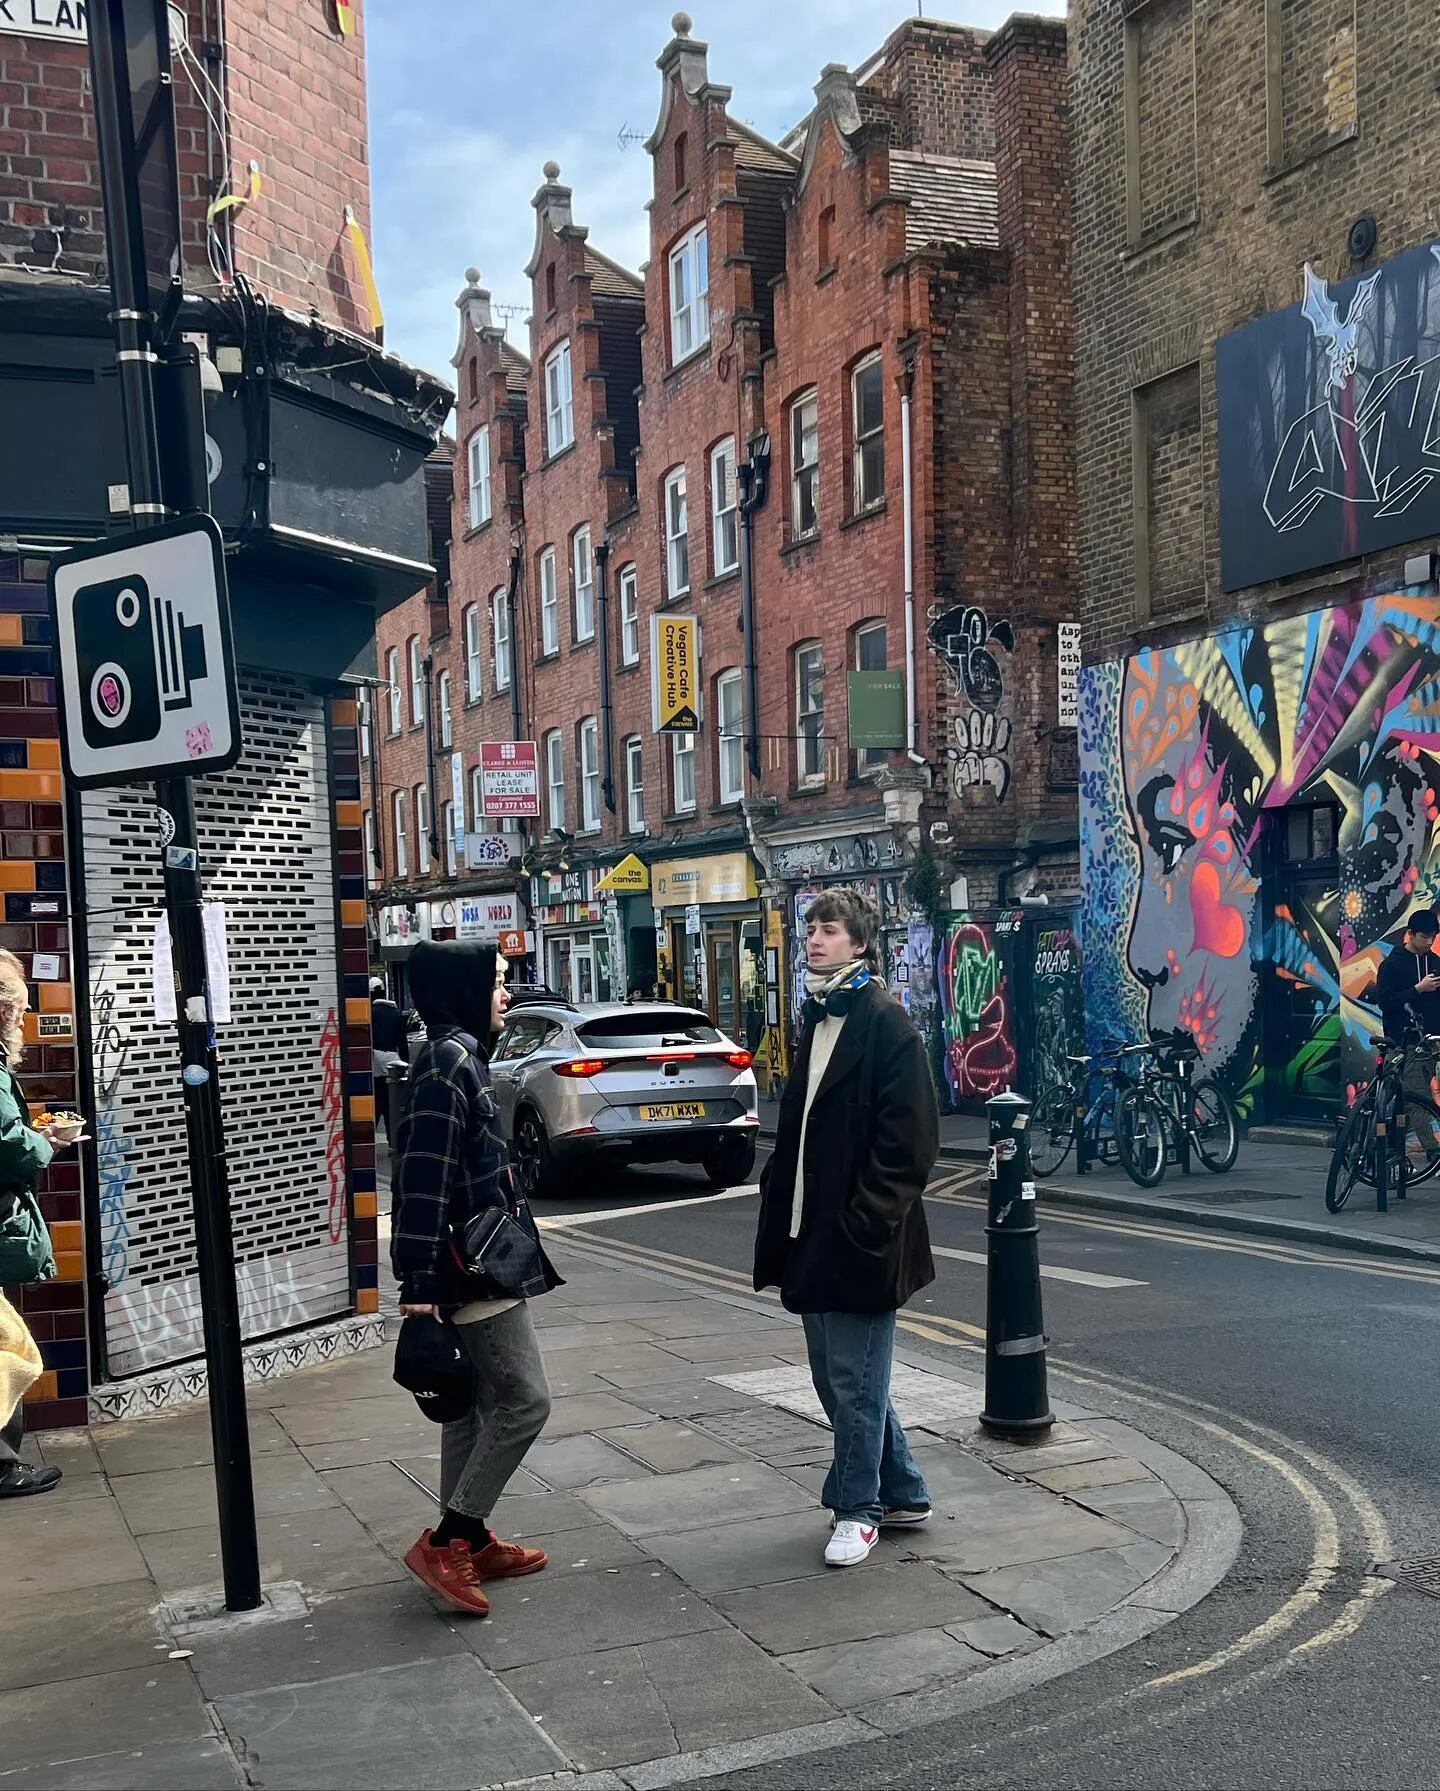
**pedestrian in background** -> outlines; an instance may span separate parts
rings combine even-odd
[[[421,1535],[404,1559],[408,1568],[429,1588],[460,1610],[483,1616],[490,1608],[480,1582],[532,1574],[546,1567],[546,1554],[498,1539],[488,1525],[493,1506],[549,1417],[550,1397],[536,1335],[525,1299],[494,1297],[464,1273],[457,1245],[470,1219],[485,1207],[511,1207],[533,1234],[533,1222],[517,1198],[488,1069],[489,1051],[509,1005],[504,962],[493,946],[453,942],[421,942],[408,962],[410,988],[428,1035],[411,1067],[409,1102],[397,1137],[391,1250],[403,1314],[450,1319],[474,1366],[473,1403],[464,1416],[444,1424],[441,1433],[441,1522]],[[561,1284],[540,1251],[543,1287]]]
[[[1407,1045],[1403,1082],[1405,1093],[1432,1099],[1436,1060],[1434,1049],[1406,1037],[1415,1026],[1427,1037],[1440,1034],[1440,968],[1435,951],[1440,920],[1435,911],[1427,909],[1411,913],[1399,946],[1391,948],[1381,963],[1376,978],[1376,996],[1386,1037]],[[1435,1141],[1427,1139],[1423,1141],[1427,1155],[1435,1155]]]
[[[370,982],[372,1051],[372,1070],[377,1108],[388,1142],[393,1148],[394,1140],[390,1136],[390,1125],[387,1072],[390,1066],[404,1062],[406,1032],[403,1017],[397,1004],[386,996],[385,983],[376,977]]]
[[[807,969],[803,1038],[781,1102],[774,1151],[762,1174],[754,1288],[778,1286],[786,1309],[802,1314],[812,1379],[834,1433],[834,1458],[820,1497],[832,1513],[833,1530],[823,1556],[828,1566],[843,1567],[863,1562],[874,1548],[882,1527],[914,1527],[930,1518],[930,1496],[889,1395],[897,1310],[935,1278],[921,1196],[938,1154],[938,1110],[925,1047],[899,1003],[888,995],[877,975],[878,910],[862,892],[838,888],[822,894],[806,913]]]
[[[23,965],[15,954],[0,950],[0,1286],[50,1279],[56,1272],[48,1230],[40,1208],[37,1191],[39,1177],[51,1161],[56,1147],[48,1127],[39,1131],[28,1124],[27,1109],[14,1074],[23,1056],[23,1026],[30,999]],[[40,1353],[20,1313],[0,1294],[0,1499],[50,1491],[62,1479],[60,1468],[31,1466],[20,1459],[19,1448],[24,1432],[22,1396],[43,1371]]]

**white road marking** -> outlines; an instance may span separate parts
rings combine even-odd
[[[1144,1281],[1057,1266],[1042,1265],[1039,1270],[1041,1277],[1106,1290],[1149,1285]],[[932,1255],[963,1261],[981,1266],[988,1264],[985,1253],[967,1251],[931,1244]]]
[[[640,1204],[630,1207],[541,1218],[537,1217],[537,1227],[542,1230],[564,1229],[633,1217],[642,1217],[669,1210],[692,1207],[715,1202],[755,1196],[759,1191],[759,1184],[755,1183],[706,1195]]]

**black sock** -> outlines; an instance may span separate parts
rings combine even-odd
[[[446,1546],[460,1540],[468,1542],[474,1551],[478,1552],[487,1546],[492,1539],[490,1531],[484,1523],[447,1507],[441,1520],[432,1533],[432,1546]]]

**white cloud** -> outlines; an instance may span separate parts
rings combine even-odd
[[[375,259],[387,323],[386,346],[447,377],[459,327],[454,307],[467,265],[477,265],[497,304],[529,305],[530,290],[522,270],[533,246],[535,194],[546,160],[556,159],[573,194],[573,212],[594,246],[633,269],[647,257],[651,164],[641,142],[617,145],[620,130],[648,135],[659,112],[659,76],[653,62],[670,37],[671,5],[644,6],[628,13],[587,0],[550,0],[543,13],[512,7],[494,11],[471,0],[370,0],[367,15]],[[908,9],[880,0],[730,0],[711,17],[694,5],[695,35],[708,41],[711,79],[732,85],[731,113],[776,137],[807,112],[822,66],[833,60],[859,66],[908,15]],[[978,0],[966,22],[994,29],[1012,10],[994,0]],[[511,341],[528,348],[523,314],[508,321]],[[1063,12],[1063,0],[1040,0],[1046,10]]]

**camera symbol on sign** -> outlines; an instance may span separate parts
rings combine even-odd
[[[76,595],[73,614],[77,662],[83,699],[83,733],[89,747],[139,744],[159,737],[165,712],[191,707],[194,682],[208,675],[203,625],[186,621],[182,610],[169,598],[153,599],[145,578],[132,575],[83,587]]]

